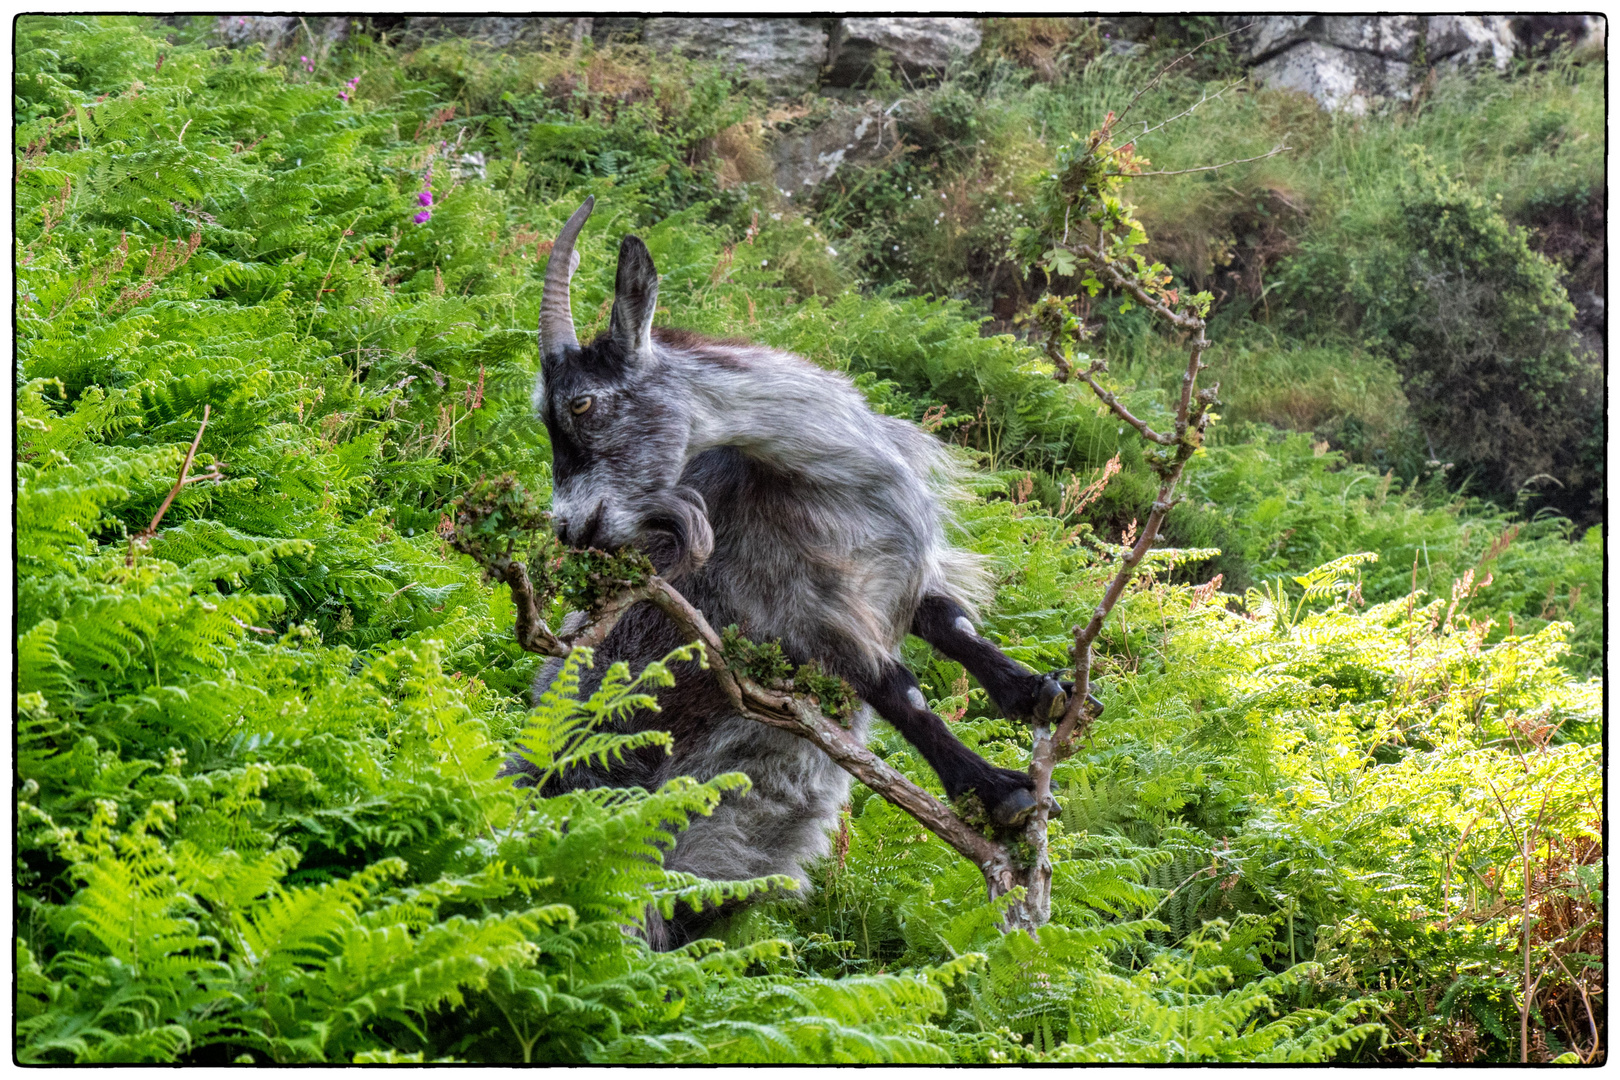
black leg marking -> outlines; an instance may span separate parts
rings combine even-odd
[[[1062,715],[1074,683],[1030,671],[977,633],[962,607],[947,597],[932,595],[924,598],[913,621],[912,631],[947,657],[960,663],[979,681],[1003,715],[1011,719],[1034,720],[1054,720]],[[1101,712],[1101,704],[1094,696],[1090,698],[1094,715]]]
[[[1008,827],[1022,823],[1034,809],[1033,781],[1026,773],[994,767],[959,741],[939,718],[928,708],[916,681],[903,666],[891,662],[878,677],[851,680],[858,694],[915,746],[939,776],[948,796],[953,799],[970,790],[976,792],[997,824]]]

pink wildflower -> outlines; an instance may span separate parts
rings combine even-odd
[[[431,219],[432,215],[431,210],[424,209],[416,214],[413,218],[413,221],[418,224],[424,223]]]

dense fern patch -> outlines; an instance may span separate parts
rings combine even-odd
[[[1088,745],[1059,769],[1052,923],[1036,938],[1000,935],[978,873],[904,815],[860,788],[804,895],[760,903],[714,939],[655,955],[630,930],[646,909],[780,889],[783,881],[705,882],[662,869],[669,837],[748,778],[531,798],[494,775],[516,743],[544,770],[660,744],[601,730],[670,676],[615,668],[587,701],[577,695],[580,655],[537,707],[526,702],[534,662],[511,641],[512,603],[438,537],[453,500],[484,478],[512,472],[544,497],[551,455],[528,404],[545,243],[586,192],[600,197],[574,290],[582,333],[605,324],[616,239],[634,226],[658,259],[671,320],[698,329],[749,333],[855,375],[875,406],[952,434],[977,471],[961,539],[992,559],[999,593],[985,630],[1032,667],[1060,667],[1075,614],[1094,603],[1141,493],[1127,470],[1083,513],[1076,495],[1110,457],[1140,450],[1040,368],[1037,354],[948,301],[808,289],[814,225],[756,217],[741,195],[717,193],[692,149],[748,105],[720,74],[673,66],[652,105],[588,121],[584,105],[522,100],[501,123],[455,121],[445,56],[384,68],[364,42],[332,72],[167,41],[143,19],[45,17],[19,21],[16,77],[17,879],[15,1056],[22,1062],[926,1062],[1295,1060],[1517,1056],[1524,952],[1542,978],[1530,1024],[1546,1057],[1589,1043],[1582,996],[1601,992],[1600,687],[1568,653],[1573,581],[1595,580],[1601,550],[1568,544],[1556,525],[1444,511],[1295,437],[1263,433],[1210,448],[1187,474],[1194,493],[1103,640],[1105,713]],[[1028,734],[997,718],[959,667],[919,649],[907,654],[940,714],[997,765],[1024,765]],[[908,744],[881,728],[874,745],[921,784],[936,782]],[[460,157],[476,138],[492,140],[485,177]],[[631,142],[657,108],[684,119]]]

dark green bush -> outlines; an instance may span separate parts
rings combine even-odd
[[[1539,484],[1548,503],[1581,515],[1602,492],[1601,372],[1593,359],[1580,355],[1571,327],[1574,312],[1553,264],[1529,246],[1526,231],[1507,222],[1498,204],[1438,167],[1416,146],[1409,151],[1410,172],[1399,188],[1393,229],[1376,244],[1358,251],[1319,241],[1311,243],[1288,270],[1289,293],[1296,304],[1340,311],[1372,349],[1396,359],[1415,415],[1432,439],[1433,452],[1476,474],[1482,491],[1510,497],[1526,484]]]

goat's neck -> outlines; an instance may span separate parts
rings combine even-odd
[[[682,373],[691,410],[691,433],[685,456],[688,461],[707,450],[722,446],[736,447],[747,456],[787,473],[825,480],[846,479],[872,471],[889,472],[888,446],[870,430],[871,418],[860,395],[841,380],[797,363],[766,361],[740,369],[711,364],[688,365]]]

